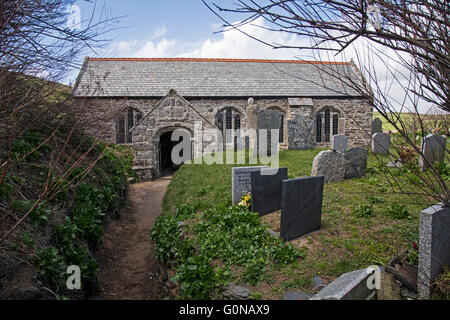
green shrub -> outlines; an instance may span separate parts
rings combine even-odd
[[[300,252],[290,245],[284,244],[282,240],[275,238],[267,232],[266,227],[262,225],[257,213],[250,212],[245,208],[220,204],[203,212],[200,221],[192,225],[185,226],[194,236],[189,238],[182,235],[179,222],[181,218],[188,219],[198,212],[198,204],[194,205],[181,205],[177,207],[175,215],[163,215],[158,218],[150,234],[155,246],[155,255],[159,261],[164,262],[171,260],[176,264],[177,277],[182,285],[183,297],[206,298],[206,292],[212,292],[211,279],[221,278],[224,282],[228,278],[225,272],[219,276],[219,272],[214,270],[210,262],[217,259],[223,262],[224,266],[237,265],[245,268],[242,275],[242,281],[252,284],[257,284],[264,276],[267,264],[273,263],[285,265],[293,262],[301,256]],[[200,273],[190,276],[185,274],[191,268],[199,268]],[[201,291],[197,295],[192,292],[193,287]],[[192,257],[202,257],[197,259]]]
[[[180,284],[182,298],[187,299],[208,299],[211,293],[217,286],[215,279],[216,277],[214,269],[210,264],[210,260],[206,257],[201,255],[192,255],[186,259],[186,261],[175,268],[176,274],[173,280],[178,280]]]
[[[44,202],[40,202],[36,208],[29,214],[31,221],[37,226],[47,223],[51,214],[51,211]],[[21,200],[15,199],[11,205],[12,210],[17,213],[24,214],[28,212],[33,206],[37,200],[36,199],[32,200]]]
[[[412,217],[406,207],[397,203],[395,203],[391,205],[391,207],[387,210],[386,214],[390,217],[394,219],[412,219]]]
[[[9,199],[11,199],[14,191],[14,186],[6,182],[6,179],[5,179],[0,186],[0,198]]]
[[[175,215],[179,220],[180,221],[185,220],[191,217],[196,213],[198,212],[202,204],[198,203],[197,203],[193,205],[185,203],[177,206],[175,213]]]
[[[190,255],[194,254],[194,249],[189,241],[182,238],[180,226],[176,217],[169,215],[161,215],[156,221],[154,226],[150,232],[150,236],[155,246],[154,254],[157,259],[165,264],[168,260],[173,260],[179,263],[181,263],[187,259]]]
[[[42,140],[41,139],[36,132],[30,131],[26,131],[23,136],[21,140],[14,140],[11,151],[11,156],[16,159],[19,159],[27,154],[26,160],[30,161],[34,161],[52,149],[46,144],[41,145],[43,146],[39,146]],[[35,148],[39,148],[35,150]]]
[[[257,285],[264,275],[265,269],[265,265],[264,261],[256,261],[256,260],[252,263],[247,264],[246,269],[242,274],[241,279],[245,282],[249,284],[254,286]]]
[[[359,217],[370,217],[376,214],[373,208],[373,205],[360,204],[357,208],[354,209],[354,214]]]
[[[384,202],[383,199],[380,198],[372,195],[368,197],[368,199],[369,203],[374,204],[382,203]]]
[[[72,181],[72,183],[76,184],[80,182],[87,176],[89,172],[86,167],[82,166],[78,166],[78,167],[73,168],[70,172],[68,176],[70,181]]]
[[[49,210],[46,204],[41,202],[39,204],[36,209],[31,212],[30,217],[31,221],[37,226],[41,225],[45,225],[49,220],[51,213],[52,213],[50,209]]]
[[[51,247],[46,247],[48,248],[38,249],[36,256],[32,260],[35,267],[39,276],[49,281],[62,287],[64,285],[64,281],[66,274],[67,266],[63,257],[59,253],[58,249]]]

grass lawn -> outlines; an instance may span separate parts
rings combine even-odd
[[[303,257],[287,265],[268,264],[264,270],[264,275],[258,283],[248,284],[242,277],[243,268],[231,265],[231,279],[252,289],[255,297],[265,299],[280,299],[285,292],[292,290],[312,291],[312,279],[316,274],[329,281],[343,273],[375,264],[384,265],[403,248],[411,246],[413,242],[418,242],[419,212],[430,204],[423,199],[390,193],[386,175],[378,171],[376,158],[369,154],[368,172],[365,178],[348,180],[342,182],[325,184],[321,229],[290,242],[296,248],[303,253]],[[174,214],[177,204],[188,203],[200,203],[203,208],[213,207],[220,203],[231,204],[231,165],[185,164],[176,172],[164,198],[163,210],[165,214]],[[321,149],[312,149],[301,151],[280,151],[280,167],[288,167],[289,178],[296,178],[310,175],[312,163],[315,156]],[[276,212],[260,218],[265,226],[275,231],[279,231],[280,212]],[[393,217],[388,210],[394,205],[403,205],[407,210],[404,217]],[[187,224],[202,224],[201,213],[189,220]]]

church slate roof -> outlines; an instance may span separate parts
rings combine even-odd
[[[360,96],[355,90],[337,79],[334,75],[343,75],[361,83],[356,66],[350,62],[320,62],[293,60],[214,59],[168,58],[86,58],[77,79],[73,92],[73,97],[163,97],[172,89],[185,98],[206,97],[334,97]]]

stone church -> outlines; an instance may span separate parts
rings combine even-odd
[[[132,145],[134,152],[134,169],[141,180],[149,180],[163,175],[174,166],[170,159],[170,154],[174,144],[171,140],[171,133],[178,128],[184,128],[187,138],[194,142],[194,123],[202,123],[202,130],[214,128],[221,130],[256,129],[279,129],[279,149],[305,149],[315,147],[328,147],[333,134],[347,134],[349,146],[367,145],[370,139],[364,132],[371,132],[372,109],[368,101],[362,98],[354,88],[337,79],[342,75],[358,83],[364,83],[359,71],[353,62],[318,62],[291,60],[209,59],[171,58],[86,58],[79,74],[72,95],[77,101],[79,119],[86,121],[89,132],[107,142]],[[226,148],[236,146],[236,136],[224,136]]]

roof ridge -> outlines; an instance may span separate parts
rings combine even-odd
[[[222,58],[90,58],[86,58],[90,61],[183,61],[206,62],[250,62],[273,63],[290,63],[313,64],[328,64],[345,65],[349,65],[351,62],[325,61],[319,61],[297,60],[288,60],[266,59],[244,59]]]

